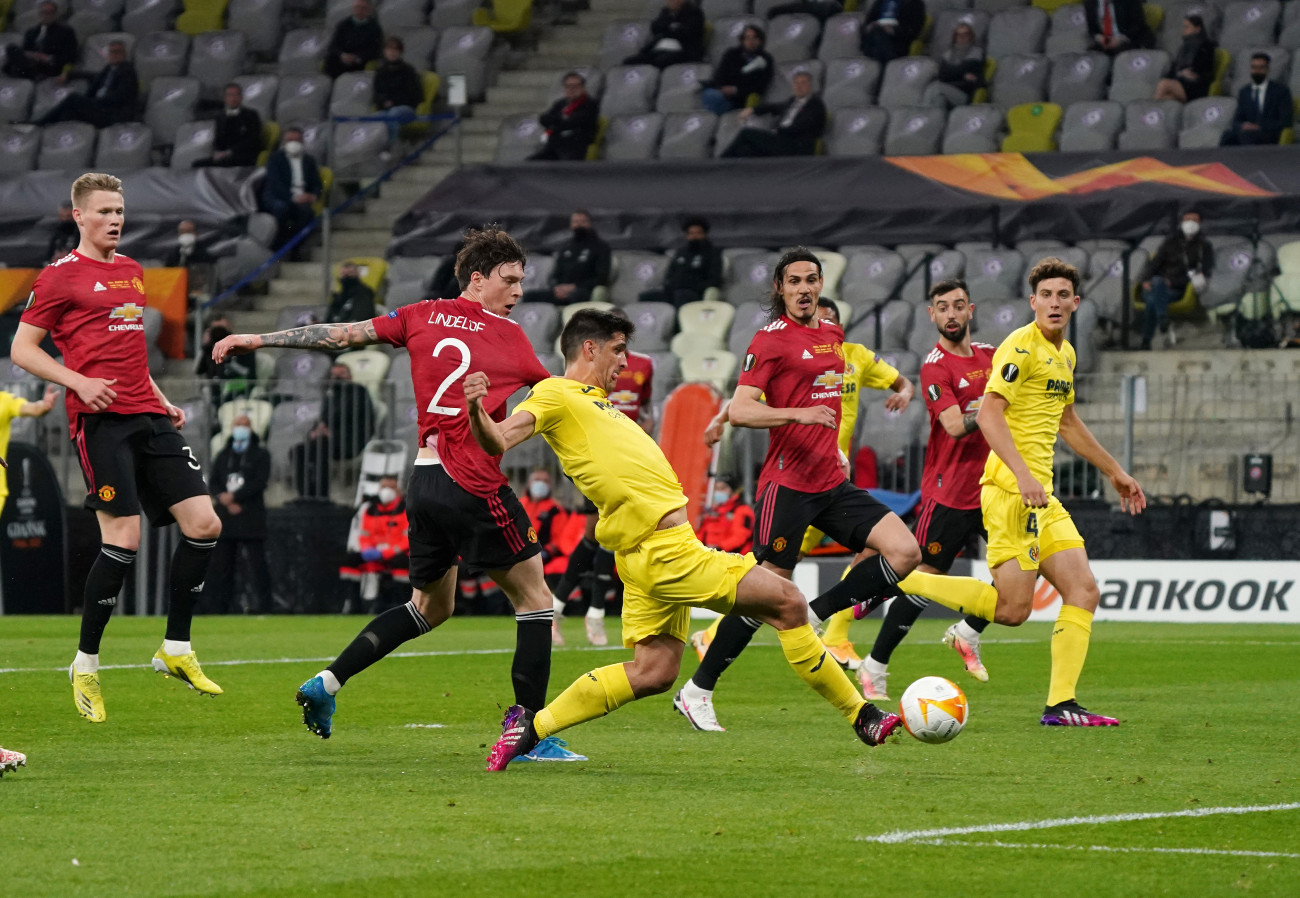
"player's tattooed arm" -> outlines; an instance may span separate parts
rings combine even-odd
[[[262,335],[248,334],[235,334],[225,337],[213,347],[212,356],[214,362],[221,364],[228,356],[244,354],[263,347],[339,350],[380,343],[372,320],[345,324],[316,324]]]
[[[965,413],[962,417],[963,428],[968,435],[979,429],[978,420],[978,411]]]

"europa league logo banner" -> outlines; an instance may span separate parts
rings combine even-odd
[[[10,443],[7,459],[9,494],[0,517],[0,574],[3,578],[3,609],[6,614],[30,613],[61,614],[66,610],[66,510],[56,475],[48,460],[28,443]]]

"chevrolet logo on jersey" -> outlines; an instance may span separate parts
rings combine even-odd
[[[609,395],[609,399],[616,404],[631,404],[636,402],[638,397],[637,392],[625,390],[615,392]]]
[[[814,381],[814,386],[833,387],[838,387],[843,383],[844,375],[828,369],[824,374],[818,376]]]
[[[142,320],[144,308],[132,302],[127,302],[113,309],[110,314],[110,320],[119,320],[125,322],[121,324],[109,324],[108,331],[123,331],[144,330]]]

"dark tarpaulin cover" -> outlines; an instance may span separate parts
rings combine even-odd
[[[667,247],[679,242],[682,216],[699,213],[710,219],[714,243],[729,246],[898,244],[908,242],[1015,241],[1050,237],[1070,242],[1092,238],[1139,239],[1166,226],[1170,216],[1193,205],[1204,214],[1210,234],[1300,229],[1300,149],[1291,146],[1126,153],[1076,153],[844,158],[806,157],[765,160],[710,160],[664,163],[556,163],[466,167],[452,174],[415,203],[395,224],[389,255],[420,256],[448,253],[465,227],[499,221],[529,249],[550,249],[566,238],[569,214],[578,207],[591,211],[598,232],[617,249]]]

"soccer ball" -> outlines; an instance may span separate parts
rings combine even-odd
[[[899,710],[905,727],[912,736],[920,741],[931,744],[945,743],[955,738],[964,727],[968,714],[967,698],[961,689],[954,683],[942,677],[928,676],[917,680],[908,687],[900,700]]]

